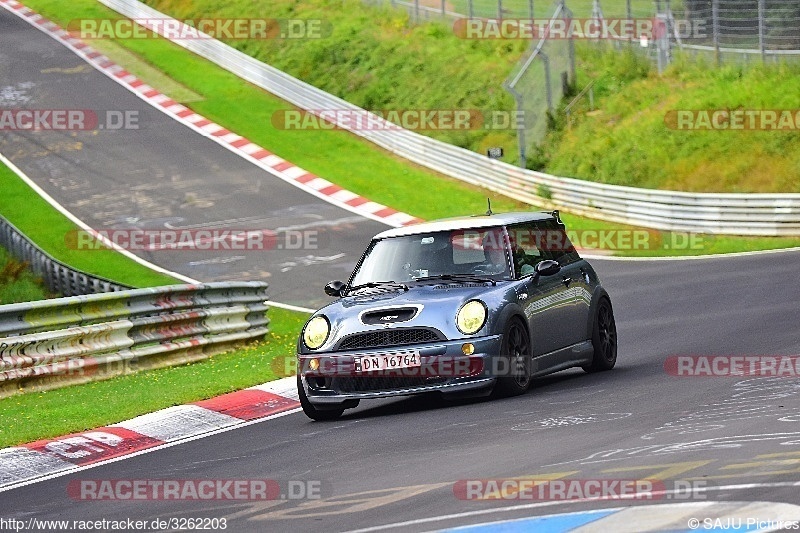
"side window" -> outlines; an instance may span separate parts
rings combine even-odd
[[[514,263],[516,277],[518,278],[533,274],[536,265],[543,260],[550,258],[546,251],[542,245],[542,229],[533,223],[525,223],[507,227],[511,244],[512,255]]]
[[[543,260],[554,260],[563,265],[569,264],[580,259],[568,237],[566,231],[555,222],[551,221],[533,222],[515,225],[508,227],[517,278],[532,274],[536,265]]]
[[[580,257],[574,247],[569,238],[565,229],[557,224],[554,220],[541,223],[541,225],[545,231],[546,238],[544,242],[546,242],[545,248],[550,256],[549,258],[558,262],[563,266],[578,261]]]

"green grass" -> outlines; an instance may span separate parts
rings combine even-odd
[[[228,44],[311,84],[369,110],[463,109],[485,111],[502,110],[511,111],[514,107],[513,98],[501,85],[529,43],[519,40],[466,40],[455,36],[452,22],[433,21],[424,25],[410,25],[406,11],[366,6],[361,0],[306,0],[299,2],[288,0],[238,0],[222,3],[215,0],[197,0],[190,3],[171,0],[149,0],[147,4],[180,18],[193,18],[198,16],[226,18],[259,17],[290,19],[323,20],[331,34],[317,39],[277,39],[231,40]],[[504,146],[512,155],[516,132],[511,129],[491,131],[481,128],[468,131],[425,131],[432,137],[483,153],[488,146]]]
[[[664,122],[665,113],[678,109],[752,108],[794,109],[800,81],[800,65],[713,68],[702,62],[680,60],[660,78],[648,61],[631,62],[618,52],[600,53],[592,43],[578,41],[579,87],[596,78],[598,112],[582,120],[569,134],[551,134],[538,161],[538,170],[601,182],[660,189],[717,192],[800,192],[800,132],[691,132],[671,130]],[[470,109],[510,111],[515,107],[510,95],[500,86],[528,43],[521,40],[466,40],[456,37],[449,22],[435,21],[416,26],[409,24],[407,11],[365,7],[360,0],[308,0],[301,3],[285,0],[234,0],[223,3],[212,1],[147,0],[148,4],[180,18],[265,16],[278,18],[323,19],[333,27],[331,36],[323,39],[283,39],[231,41],[231,45],[309,83],[367,109]],[[506,130],[481,130],[465,132],[430,132],[426,134],[483,154],[488,146],[504,146],[508,163],[515,161],[515,132]],[[624,0],[608,0],[602,3],[606,16],[624,16]],[[591,0],[578,0],[567,3],[579,18],[591,15]],[[633,1],[634,17],[650,15],[653,5]],[[527,2],[507,1],[503,6],[518,16],[527,9]],[[542,9],[553,9],[548,2],[537,2]],[[532,99],[537,92],[520,88]],[[476,7],[496,4],[492,2],[475,2]]]
[[[718,69],[700,59],[692,60],[679,55],[671,67],[660,77],[638,55],[598,49],[583,43],[579,48],[581,63],[579,86],[583,87],[591,79],[595,80],[595,112],[589,112],[587,99],[582,100],[574,115],[578,119],[570,130],[562,129],[550,134],[544,145],[544,168],[551,173],[602,182],[640,187],[705,192],[800,192],[800,131],[692,131],[673,129],[669,123],[669,113],[678,110],[748,109],[797,109],[796,95],[800,90],[800,63],[793,63],[765,66],[758,64],[747,67],[729,64]]]
[[[339,131],[279,131],[270,125],[275,111],[293,109],[287,103],[241,80],[235,76],[163,39],[117,41],[124,47],[152,66],[200,96],[204,100],[190,103],[192,109],[261,145],[312,172],[380,203],[404,210],[425,219],[460,214],[484,208],[486,193],[447,177],[437,180],[435,189],[429,186],[435,174],[385,152],[347,132]],[[114,12],[91,0],[77,0],[67,3],[56,0],[34,0],[25,4],[63,25],[73,19],[88,18],[119,17]],[[498,207],[506,210],[521,207],[521,203],[497,198]],[[156,81],[144,78],[149,83],[160,89]],[[422,190],[428,191],[425,197],[417,193]]]
[[[33,190],[8,167],[0,163],[0,213],[9,221],[41,248],[55,258],[73,267],[88,273],[107,278],[122,284],[138,287],[153,286],[177,283],[174,278],[158,273],[138,264],[116,252],[108,249],[88,250],[81,250],[69,245],[70,236],[74,236],[78,228],[73,222],[57,211]]]
[[[181,86],[203,98],[188,105],[196,111],[316,174],[368,198],[426,219],[480,212],[485,211],[485,197],[492,196],[494,211],[528,210],[530,206],[431,172],[393,156],[345,131],[277,131],[270,122],[275,111],[290,109],[289,105],[212,64],[163,39],[140,39],[116,42],[154,69],[164,73]],[[119,18],[116,13],[91,0],[76,0],[67,4],[56,0],[30,0],[26,4],[63,25],[78,18]],[[668,250],[660,248],[649,251],[653,255],[690,255],[773,248],[800,245],[800,239],[717,237],[711,245],[700,249]],[[434,32],[436,41],[450,42],[449,36],[425,27],[408,29],[399,14],[384,11],[382,16],[395,21],[396,28],[382,18],[371,25],[374,39],[405,38],[405,42],[427,38],[425,32]],[[279,17],[288,4],[282,0],[275,3],[275,11],[266,9],[264,2],[245,6],[234,3],[225,5],[209,2],[193,4],[198,11],[203,6],[214,16],[231,15],[238,6],[242,8],[237,16]],[[480,49],[459,64],[461,75],[469,77],[485,63],[508,51],[496,50],[487,61],[486,50]],[[564,218],[571,229],[599,228],[616,229],[621,225],[566,214]],[[414,91],[396,89],[408,77],[399,76],[387,89],[394,93],[415,94],[422,98],[423,83],[413,83]],[[308,17],[321,7],[321,0],[309,0],[294,16]],[[408,65],[423,64],[423,74],[425,56],[404,59]],[[356,0],[346,0],[338,7],[357,4],[360,10],[369,10]],[[188,16],[186,9],[174,1],[177,16]],[[314,65],[332,61],[339,56],[328,57],[322,54]],[[397,54],[411,54],[419,51],[389,47]],[[373,20],[362,14],[356,17],[362,26]],[[349,79],[341,70],[333,69],[328,73]],[[146,82],[158,87],[158,82],[145,77]],[[627,255],[638,255],[636,251],[620,251]],[[324,12],[334,15],[345,8]],[[471,94],[476,91],[462,89],[459,93]],[[354,23],[349,31],[356,31],[360,27]],[[619,78],[617,82],[622,86],[628,80]],[[442,89],[437,94],[454,93]],[[461,85],[461,77],[452,81]],[[424,108],[419,102],[413,108]],[[323,46],[316,40],[311,45]],[[425,54],[439,50],[435,47]]]
[[[271,319],[270,332],[263,341],[251,343],[239,349],[214,356],[202,362],[144,372],[66,388],[11,396],[0,400],[0,448],[91,429],[131,418],[144,413],[200,400],[241,389],[285,376],[286,358],[290,369],[294,363],[296,337],[306,317],[302,314],[273,308],[269,312]]]
[[[305,314],[272,308],[269,312],[270,332],[263,340],[197,363],[144,372],[62,389],[16,395],[0,400],[0,448],[34,440],[89,429],[174,405],[200,400],[268,381],[285,375],[284,357],[294,358],[296,335],[305,319]],[[154,272],[111,250],[82,251],[69,249],[64,238],[77,227],[48,204],[6,166],[0,164],[0,212],[41,247],[64,262],[88,272],[134,286],[152,286],[175,283],[174,279]],[[37,300],[49,296],[29,272],[20,271],[21,264],[9,259],[5,250],[0,249],[0,303]]]
[[[28,268],[27,263],[21,262],[10,256],[7,250],[0,248],[0,305],[45,299],[54,296],[49,294],[41,279],[36,277]]]
[[[113,56],[118,64],[124,64],[127,71],[141,78],[150,80],[154,86],[159,87],[160,91],[177,102],[186,103],[200,101],[202,97],[151,66],[135,54],[111,40],[93,40],[92,46],[109,57]]]
[[[285,376],[285,357],[294,360],[296,335],[305,319],[304,314],[273,308],[269,311],[271,332],[262,340],[197,363],[149,371],[61,389],[15,395],[0,400],[0,448],[101,426],[167,407],[208,398]],[[64,262],[88,272],[134,286],[152,286],[175,283],[174,279],[151,271],[114,251],[108,250],[83,251],[70,249],[65,243],[65,236],[77,227],[54,209],[4,165],[0,165],[0,212],[41,247]],[[37,300],[50,296],[29,272],[20,270],[22,264],[8,258],[5,250],[0,249],[0,303]]]

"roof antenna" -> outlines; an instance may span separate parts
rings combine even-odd
[[[488,210],[487,211],[485,214],[488,216],[494,215],[491,209],[491,205],[490,198],[487,197]]]

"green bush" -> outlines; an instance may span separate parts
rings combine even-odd
[[[29,301],[40,300],[50,297],[41,279],[34,276],[28,268],[28,264],[15,259],[4,249],[0,247],[0,304],[16,303]]]

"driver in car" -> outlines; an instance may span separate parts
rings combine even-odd
[[[504,246],[502,244],[503,240],[490,232],[484,236],[482,244],[483,249],[486,260],[485,265],[481,267],[489,274],[499,274],[508,273],[508,265]]]

